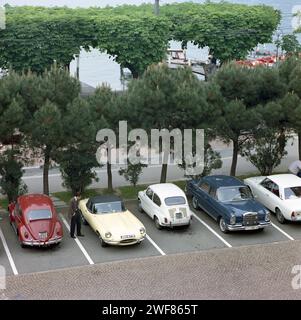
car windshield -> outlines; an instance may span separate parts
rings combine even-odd
[[[95,204],[94,207],[93,213],[96,214],[102,214],[120,212],[125,211],[125,208],[123,202],[119,201],[115,201],[117,202],[113,202],[99,203]]]
[[[186,199],[184,197],[178,196],[174,196],[176,197],[169,197],[164,199],[165,203],[167,206],[182,205],[186,204]]]
[[[40,220],[51,219],[52,217],[52,213],[50,209],[42,209],[38,210],[32,210],[28,212],[27,217],[28,221]]]
[[[285,188],[284,191],[285,199],[294,199],[301,198],[301,186],[299,186],[295,187]]]
[[[235,187],[219,188],[217,191],[217,196],[218,200],[222,202],[241,201],[248,200],[253,198],[252,194],[249,188],[245,186],[238,186],[240,187]]]

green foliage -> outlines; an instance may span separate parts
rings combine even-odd
[[[7,195],[8,201],[10,202],[16,200],[18,196],[27,192],[27,188],[26,184],[22,180],[23,172],[22,168],[23,164],[16,158],[18,154],[15,150],[8,150],[3,154],[1,155],[0,162],[0,174],[1,176],[0,181],[1,193]]]
[[[195,76],[189,68],[172,70],[164,65],[157,65],[149,68],[140,79],[132,81],[126,94],[126,107],[124,111],[125,117],[128,121],[131,127],[143,127],[150,135],[152,129],[167,129],[171,131],[178,128],[183,133],[183,129],[204,128],[215,116],[215,110],[208,105],[206,101],[204,85]],[[161,183],[166,181],[167,166],[163,164],[161,174]],[[165,164],[169,155],[164,149],[163,154]],[[163,145],[164,144],[160,143],[157,151],[162,151]],[[173,147],[171,144],[171,152]]]
[[[98,181],[94,168],[98,166],[95,155],[97,147],[95,139],[96,135],[96,127],[94,123],[91,110],[88,102],[82,99],[78,98],[68,105],[65,115],[62,121],[64,139],[66,139],[66,143],[56,151],[55,158],[56,162],[60,165],[60,169],[64,183],[62,185],[71,190],[74,195],[76,191],[84,192],[86,187],[90,185],[93,180]]]
[[[241,154],[249,160],[259,171],[263,176],[271,175],[273,171],[281,162],[281,160],[287,153],[282,146],[282,134],[276,129],[263,126],[256,131],[244,145]],[[287,137],[285,137],[285,145],[287,141]]]
[[[147,165],[140,163],[136,164],[132,164],[132,163],[128,161],[127,168],[122,168],[119,170],[119,174],[122,176],[124,176],[125,180],[130,182],[133,187],[137,187],[136,186],[139,180],[139,178],[143,170],[143,168],[147,167]]]
[[[209,46],[211,54],[223,62],[235,59],[243,59],[251,49],[255,47],[258,43],[266,43],[271,41],[273,32],[276,30],[280,20],[280,12],[270,7],[262,5],[254,6],[226,3],[228,2],[214,3],[209,1],[201,5],[194,3],[185,3],[168,5],[161,7],[162,14],[167,16],[172,21],[171,38],[175,40],[182,41],[184,48],[188,42],[191,41],[200,47]]]
[[[237,157],[239,152],[243,145],[248,139],[254,129],[260,124],[262,115],[259,111],[259,104],[265,105],[283,98],[287,89],[280,77],[278,70],[262,67],[251,69],[231,63],[225,65],[217,72],[210,85],[211,89],[207,90],[208,99],[211,104],[220,110],[221,116],[216,118],[214,126],[216,133],[226,142],[233,141],[233,156],[231,168],[231,175],[235,175],[237,163]]]
[[[283,36],[280,43],[281,49],[290,54],[295,53],[297,53],[301,51],[301,46],[295,34],[288,34]]]
[[[223,161],[221,160],[221,156],[219,152],[214,151],[208,141],[205,141],[204,148],[203,153],[204,151],[204,167],[202,173],[197,175],[193,175],[185,174],[185,177],[193,178],[194,179],[198,179],[200,178],[211,174],[212,170],[220,169],[222,167]],[[185,160],[184,160],[182,164],[178,166],[185,170],[190,168],[186,165]]]
[[[79,8],[73,9],[65,7],[46,8],[42,7],[7,7],[6,29],[0,31],[0,66],[4,68],[11,67],[15,70],[20,71],[29,69],[41,73],[50,68],[54,61],[63,66],[68,66],[82,48],[88,50],[93,47],[109,54],[122,66],[130,69],[134,77],[140,76],[149,65],[159,62],[164,58],[169,39],[180,40],[184,47],[190,40],[200,47],[208,46],[215,57],[224,61],[243,58],[254,47],[259,43],[265,43],[269,41],[280,20],[280,13],[269,6],[250,6],[226,3],[213,3],[208,2],[204,4],[188,3],[167,5],[161,6],[161,16],[153,16],[153,5],[129,6],[98,8]]]

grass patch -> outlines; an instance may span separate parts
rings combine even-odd
[[[137,199],[138,192],[146,189],[148,185],[137,185],[136,187],[130,186],[124,186],[114,189],[113,193],[121,197],[122,199],[127,200]],[[88,189],[82,194],[82,199],[92,197],[96,195],[102,195],[111,194],[106,187],[102,189]],[[65,191],[63,192],[58,192],[51,194],[68,204],[72,196],[71,191]],[[183,190],[184,190],[186,184],[186,180],[181,180],[177,181],[172,181],[172,183],[176,185]],[[242,181],[247,178],[258,176],[261,174],[257,173],[252,173],[254,174],[249,174],[237,176],[237,178]],[[286,173],[288,172],[276,172],[272,174],[279,174]],[[5,206],[2,207],[7,208],[7,203],[3,200],[2,200]],[[0,204],[2,205],[1,199]]]
[[[0,208],[1,208],[6,210],[8,206],[8,199],[7,198],[4,198],[0,199]]]
[[[69,191],[62,191],[64,192],[60,192],[52,193],[53,196],[56,197],[62,201],[66,203],[69,203],[72,197],[72,193]],[[92,197],[96,195],[102,194],[101,191],[101,189],[88,189],[82,194],[82,198],[87,198]]]

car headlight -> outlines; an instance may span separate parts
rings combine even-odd
[[[268,210],[265,215],[265,220],[266,222],[270,221],[270,213]]]
[[[234,213],[232,213],[230,219],[230,224],[233,225],[236,223],[236,217]]]
[[[106,238],[109,238],[113,235],[109,232],[106,232],[105,235]]]
[[[144,234],[146,231],[144,227],[141,227],[140,230],[140,234]]]

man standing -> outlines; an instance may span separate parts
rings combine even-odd
[[[81,196],[80,192],[77,192],[73,198],[71,199],[69,209],[69,216],[71,220],[70,234],[71,238],[76,238],[74,234],[75,232],[75,228],[77,228],[77,236],[82,237],[85,235],[81,234],[81,220],[80,211],[78,207]]]
[[[296,176],[301,177],[301,161],[299,160],[295,160],[297,161],[292,162],[289,167],[289,171],[293,174],[298,175]]]

